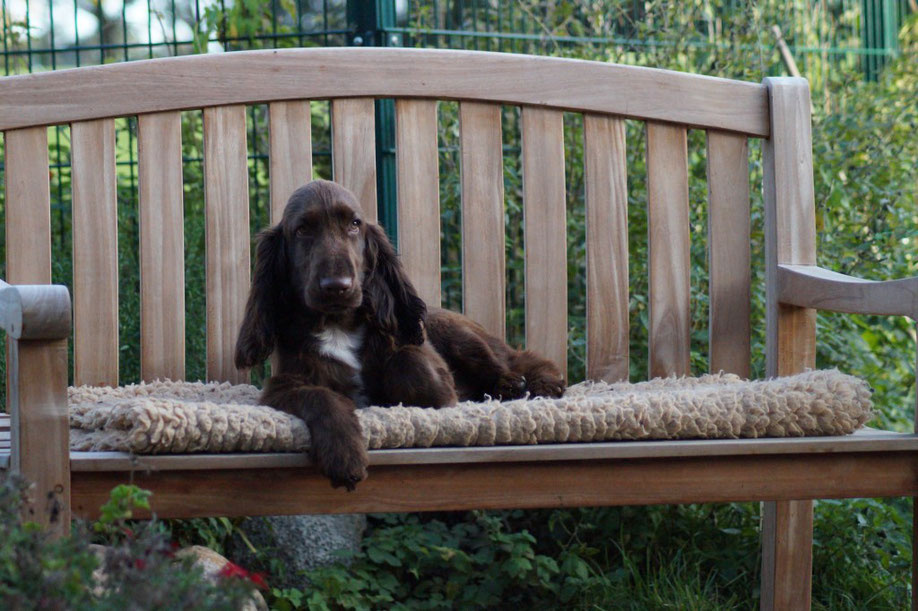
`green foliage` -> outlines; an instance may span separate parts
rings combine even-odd
[[[150,510],[149,499],[152,493],[146,490],[141,489],[136,486],[120,484],[110,491],[110,499],[100,508],[101,516],[93,526],[94,531],[111,537],[121,533],[125,522],[133,517],[134,509]]]
[[[310,573],[313,590],[274,589],[272,604],[278,608],[423,608],[527,605],[535,609],[569,607],[744,609],[756,607],[759,564],[759,512],[754,504],[458,514],[437,516],[378,516],[353,562]],[[792,46],[857,45],[859,15],[850,2],[816,3],[806,10],[777,1],[736,3],[723,1],[643,2],[636,10],[595,2],[527,0],[514,4],[509,16],[480,3],[463,12],[460,2],[442,11],[425,2],[411,2],[412,26],[420,33],[405,38],[408,44],[538,53],[666,68],[753,81],[785,72],[768,30],[778,24]],[[914,276],[918,193],[918,61],[918,19],[914,15],[902,30],[900,57],[873,83],[862,82],[858,55],[798,54],[801,69],[813,88],[813,142],[820,265],[840,271],[877,279]],[[821,501],[815,506],[814,607],[828,609],[905,608],[909,591],[911,512],[906,501]],[[915,397],[915,329],[904,319],[819,314],[817,366],[834,366],[867,379],[874,388],[879,425],[909,431]],[[183,113],[187,378],[203,379],[205,346],[203,173],[200,112]],[[139,380],[139,326],[135,122],[118,121],[119,285],[122,381]],[[631,377],[647,376],[647,246],[645,137],[642,123],[627,121]],[[585,226],[581,118],[565,114],[568,247],[569,368],[572,381],[585,376]],[[313,44],[296,36],[296,24],[277,15],[298,10],[287,0],[247,0],[206,7],[196,27],[197,51],[216,39],[224,49],[265,47],[264,32],[277,31],[272,46]],[[522,194],[518,109],[503,110],[508,337],[514,343],[525,342]],[[23,585],[41,584],[46,597],[75,588],[93,562],[74,541],[36,544],[28,527],[0,537],[0,572],[23,563]],[[443,302],[461,308],[461,227],[457,104],[440,103],[440,144]],[[707,370],[706,167],[703,132],[689,133],[689,169],[692,281],[692,371]],[[55,281],[71,285],[69,129],[51,130]],[[753,277],[753,373],[764,374],[764,289],[761,149],[750,144]],[[252,232],[267,224],[266,108],[255,105],[248,113]],[[237,528],[231,519],[210,518],[168,523],[175,539],[183,543],[202,542],[218,550]],[[314,101],[312,116],[315,176],[330,177],[328,104]],[[116,539],[136,497],[130,488],[109,505],[98,534]],[[493,31],[517,26],[545,36],[521,40],[424,34],[435,29]],[[568,43],[568,36],[604,37],[613,41]],[[61,570],[63,556],[80,573]]]
[[[102,510],[102,517],[92,528],[106,545],[104,554],[97,555],[89,545],[91,535],[84,525],[76,523],[71,536],[53,539],[35,523],[20,521],[20,505],[24,502],[27,486],[16,478],[10,477],[0,483],[0,607],[11,609],[71,609],[75,610],[174,609],[192,610],[207,609],[235,611],[249,595],[251,585],[233,578],[214,585],[205,579],[189,558],[176,560],[173,547],[158,522],[128,523],[134,509],[148,509],[149,492],[133,486],[118,486]],[[93,574],[100,569],[105,573],[101,581]]]

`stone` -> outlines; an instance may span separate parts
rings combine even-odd
[[[216,583],[221,579],[220,573],[230,561],[220,554],[204,546],[195,545],[181,549],[175,555],[176,561],[188,557],[192,558],[193,564],[201,569],[205,578],[212,583]],[[250,599],[241,607],[240,611],[267,611],[268,607],[261,593],[253,586],[251,590]]]
[[[341,514],[256,517],[244,520],[239,527],[262,557],[276,559],[275,565],[282,567],[281,571],[272,570],[270,579],[272,586],[297,588],[305,591],[310,586],[301,573],[342,561],[338,550],[358,551],[366,525],[366,516],[362,514]],[[237,534],[228,555],[236,562],[244,566],[254,566],[255,557],[244,541]],[[262,567],[266,570],[272,567]]]

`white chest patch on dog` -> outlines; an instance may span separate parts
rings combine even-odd
[[[353,368],[359,377],[361,371],[361,366],[359,354],[364,338],[364,327],[349,331],[336,327],[328,327],[315,336],[319,343],[318,352],[323,355],[340,361]]]

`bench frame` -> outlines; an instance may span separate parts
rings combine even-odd
[[[651,375],[688,374],[688,243],[685,141],[687,128],[708,129],[711,263],[711,368],[749,375],[748,137],[763,137],[766,223],[767,375],[787,375],[815,366],[815,309],[918,317],[918,278],[872,283],[817,268],[809,88],[802,78],[766,78],[762,85],[649,69],[571,60],[472,52],[395,49],[299,49],[151,60],[0,79],[0,130],[5,131],[8,284],[0,282],[0,324],[9,338],[10,451],[0,462],[36,483],[27,514],[46,523],[56,502],[55,532],[67,533],[70,514],[93,518],[113,486],[129,479],[153,492],[153,510],[161,517],[183,517],[748,501],[764,501],[762,609],[809,608],[813,498],[918,495],[918,435],[868,430],[845,438],[691,441],[372,451],[368,478],[353,494],[331,489],[301,455],[143,456],[68,452],[67,344],[71,331],[71,299],[66,287],[50,285],[50,223],[46,125],[71,124],[73,148],[76,384],[117,384],[117,323],[116,267],[112,269],[114,206],[113,116],[139,115],[141,217],[143,378],[184,377],[183,302],[169,287],[183,281],[182,258],[161,236],[181,225],[180,110],[204,108],[208,248],[230,253],[224,260],[208,257],[208,378],[238,382],[246,378],[231,367],[232,345],[248,286],[249,248],[246,169],[230,145],[245,144],[244,104],[270,102],[272,219],[310,165],[308,100],[332,99],[335,179],[354,191],[375,219],[375,155],[372,143],[373,97],[397,97],[399,216],[418,220],[399,234],[402,256],[423,298],[439,305],[439,245],[423,236],[439,235],[436,178],[436,99],[460,100],[464,229],[498,249],[464,249],[464,277],[503,277],[499,103],[523,106],[525,232],[546,237],[527,245],[527,285],[538,298],[527,301],[527,343],[563,364],[566,351],[566,304],[550,298],[565,282],[562,111],[584,112],[588,247],[588,375],[613,381],[627,375],[628,278],[615,261],[627,258],[627,233],[622,229],[626,184],[623,117],[647,121]],[[504,316],[501,279],[497,290],[464,283],[465,312],[502,336]]]

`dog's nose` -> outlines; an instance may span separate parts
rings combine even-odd
[[[319,284],[321,290],[326,293],[333,294],[342,294],[352,288],[353,281],[350,277],[342,276],[337,277],[329,277],[321,278]]]

